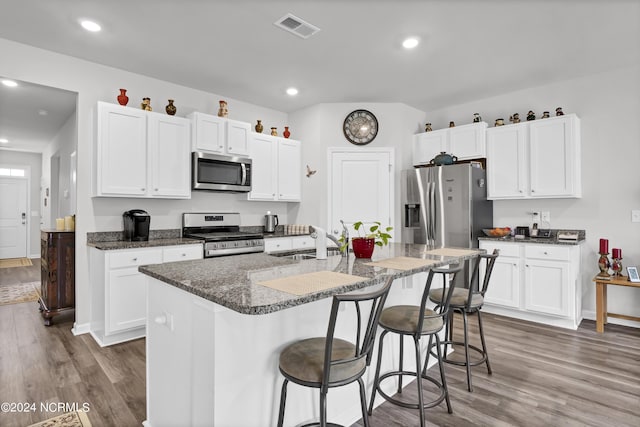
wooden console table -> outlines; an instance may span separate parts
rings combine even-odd
[[[612,276],[608,279],[596,276],[593,280],[596,284],[596,330],[599,334],[604,332],[604,326],[607,322],[607,317],[613,317],[640,322],[640,317],[618,314],[607,312],[607,285],[627,286],[640,288],[640,283],[629,281],[627,276],[621,276],[616,278]]]

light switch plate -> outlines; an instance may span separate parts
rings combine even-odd
[[[632,210],[631,213],[631,222],[640,222],[640,210]]]

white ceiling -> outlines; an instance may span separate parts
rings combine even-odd
[[[258,0],[128,0],[24,0],[3,2],[0,14],[0,37],[287,112],[322,102],[401,102],[424,111],[640,63],[640,2],[633,0],[285,0],[280,1]],[[306,41],[278,28],[272,23],[289,12],[322,29]],[[102,24],[103,32],[87,34],[78,24],[79,18],[90,18]],[[420,37],[421,44],[411,52],[403,49],[400,42],[409,35]],[[283,94],[290,85],[301,90],[295,98]]]

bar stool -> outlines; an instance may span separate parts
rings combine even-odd
[[[445,355],[442,360],[447,363],[466,367],[468,391],[472,393],[471,367],[486,363],[488,374],[492,375],[483,329],[482,319],[480,311],[483,305],[484,298],[499,251],[497,249],[491,254],[481,254],[475,259],[471,282],[467,288],[454,288],[449,304],[449,317],[446,330],[447,340],[442,342],[445,348]],[[468,314],[477,314],[482,349],[469,343],[468,328]],[[462,342],[454,340],[453,331],[453,316],[455,312],[462,313],[464,338]],[[455,346],[464,346],[465,361],[451,359],[447,354],[448,345]],[[441,304],[442,298],[442,292],[439,288],[430,292],[429,299],[437,305]],[[485,261],[482,288],[478,287],[480,272],[480,267],[483,261]],[[479,359],[471,360],[470,349],[480,355]],[[430,347],[429,352],[433,354]]]
[[[439,268],[430,270],[419,306],[407,305],[401,305],[385,308],[381,314],[379,323],[383,330],[380,337],[377,364],[372,394],[369,407],[369,414],[372,414],[375,397],[377,392],[391,403],[407,408],[420,410],[420,425],[425,426],[424,410],[438,405],[445,399],[448,412],[452,412],[443,364],[441,363],[442,357],[440,350],[441,342],[438,334],[444,327],[448,314],[448,303],[454,289],[453,282],[457,273],[462,270],[463,265],[451,268]],[[404,375],[416,377],[418,392],[418,403],[404,402],[386,394],[381,387],[381,383],[384,379],[399,376],[398,393],[402,393],[402,379]],[[400,334],[400,346],[399,369],[380,375],[384,338],[390,332]],[[440,381],[426,374],[428,359],[428,353],[423,367],[421,363],[420,338],[429,335],[429,349],[435,336],[440,373]],[[433,279],[436,274],[441,274],[443,279],[443,287],[441,291],[446,297],[444,303],[432,310],[426,306]],[[403,342],[405,336],[412,336],[415,348],[416,372],[403,370]],[[422,378],[436,385],[441,393],[437,398],[429,402],[424,402],[422,386]]]
[[[329,388],[343,386],[355,381],[359,382],[361,407],[364,425],[369,427],[364,382],[361,378],[370,362],[380,315],[393,280],[390,276],[380,289],[366,293],[354,293],[334,296],[326,337],[309,338],[292,343],[279,354],[279,370],[285,378],[282,385],[278,423],[279,427],[283,426],[288,381],[301,385],[320,389],[320,418],[319,423],[306,424],[306,426],[317,425],[324,427],[337,425],[326,421],[326,397]],[[340,304],[354,302],[357,322],[354,343],[334,337]],[[370,310],[363,312],[363,302],[365,306],[370,305]],[[362,330],[363,324],[367,327]]]

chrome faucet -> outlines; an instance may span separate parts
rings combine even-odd
[[[322,259],[326,258],[326,242],[322,237],[322,235],[336,244],[339,249],[342,256],[347,257],[348,253],[349,234],[346,226],[342,220],[340,222],[341,222],[343,229],[341,236],[344,242],[340,242],[340,240],[333,235],[328,233],[320,227],[311,226],[311,237],[316,239],[316,256],[318,259]],[[337,230],[333,232],[337,233]]]

